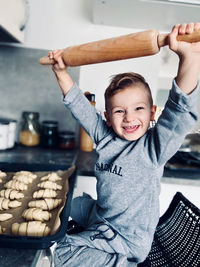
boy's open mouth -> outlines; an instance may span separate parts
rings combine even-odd
[[[138,127],[139,129],[140,125],[134,125],[132,126],[124,126],[123,128],[126,133],[133,133],[138,130]]]

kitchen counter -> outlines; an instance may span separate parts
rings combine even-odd
[[[94,176],[94,164],[97,158],[97,154],[95,150],[91,152],[84,152],[77,150],[79,149],[68,150],[52,149],[54,150],[40,148],[38,147],[33,148],[29,147],[15,146],[15,148],[8,150],[4,151],[0,151],[0,170],[6,170],[10,168],[15,172],[19,166],[24,167],[31,170],[32,166],[36,166],[40,168],[48,168],[50,165],[52,170],[58,166],[65,168],[65,166],[70,167],[68,166],[76,165],[78,169],[78,175],[87,176]],[[22,249],[18,249],[0,248],[0,266],[10,266],[14,265],[16,267],[30,266],[35,267],[39,257],[41,256],[42,250]],[[162,183],[174,184],[189,185],[200,186],[200,170],[199,173],[199,179],[192,177],[194,176],[184,178],[171,175],[171,178],[169,170],[165,170],[164,174],[161,180]],[[9,263],[9,265],[5,264]]]
[[[70,166],[75,164],[78,152],[79,151],[75,149],[71,150],[51,149],[47,149],[38,147],[26,147],[18,145],[16,145],[13,149],[5,150],[0,151],[0,169],[9,167],[14,168],[16,164],[21,164],[21,165],[23,169],[23,164],[25,164],[31,167],[31,165],[38,165],[38,166],[42,165],[46,167],[46,165],[49,165],[54,166],[52,165]]]

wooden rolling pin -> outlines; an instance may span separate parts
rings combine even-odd
[[[153,55],[159,52],[160,48],[168,44],[168,34],[161,34],[156,30],[150,30],[146,31],[135,33],[113,38],[87,43],[80,45],[76,46],[68,47],[64,50],[62,56],[64,61],[67,66],[78,66],[97,63],[126,59],[147,56]],[[200,31],[196,31],[195,33],[182,35],[177,36],[177,40],[181,41],[192,42],[196,42],[200,41]],[[49,65],[54,64],[55,61],[47,56],[41,58],[39,62],[43,65]]]

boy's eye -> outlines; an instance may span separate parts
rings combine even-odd
[[[140,106],[135,109],[137,110],[141,110],[145,108],[141,106]]]
[[[115,113],[123,113],[125,111],[121,110],[116,110]]]

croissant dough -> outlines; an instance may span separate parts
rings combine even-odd
[[[4,182],[3,181],[3,177],[4,178],[8,175],[6,173],[0,170],[0,183]]]
[[[42,189],[34,192],[33,194],[33,198],[55,198],[57,196],[57,192],[55,190],[51,189],[47,189],[49,188],[45,189]]]
[[[25,210],[24,210],[22,214],[22,217],[29,221],[35,220],[36,221],[46,221],[50,220],[51,216],[52,216],[50,212],[42,210],[43,209],[37,208],[30,208]]]
[[[57,173],[53,172],[51,173],[50,173],[47,175],[41,178],[41,181],[48,181],[46,180],[54,182],[62,180],[62,179]]]
[[[4,198],[13,200],[14,199],[22,199],[24,196],[24,194],[14,189],[10,189],[10,188],[8,189],[2,189],[0,192],[0,197],[4,197]]]
[[[43,182],[38,184],[38,187],[43,188],[57,190],[61,190],[62,188],[62,186],[57,184],[57,183],[50,181],[43,181]]]
[[[0,170],[0,178],[4,178],[8,175],[6,173]]]
[[[28,203],[28,207],[32,208],[33,207],[39,208],[43,210],[51,210],[58,207],[62,202],[62,199],[56,199],[48,198],[44,198],[46,199],[38,200],[31,201]]]
[[[49,234],[53,234],[57,232],[61,224],[60,213],[65,204],[66,196],[69,190],[68,183],[68,171],[46,172],[36,172],[37,176],[33,173],[32,177],[31,172],[22,171],[18,172],[8,172],[5,180],[2,177],[3,183],[0,188],[0,225],[6,228],[2,229],[2,233],[15,236],[12,234],[30,236],[45,236]],[[38,188],[38,184],[43,187]],[[11,209],[15,207],[17,209]],[[44,188],[49,187],[51,188]]]
[[[31,177],[33,179],[37,178],[37,175],[29,171],[19,171],[14,174],[16,175],[25,175]]]
[[[23,191],[28,189],[27,185],[21,182],[15,180],[11,180],[7,182],[4,186],[4,187],[10,189],[8,188],[13,189],[14,189],[18,190]]]
[[[31,236],[45,236],[49,235],[50,231],[50,229],[46,224],[39,221],[28,221],[30,222],[14,223],[12,225],[11,230],[13,235],[19,235],[26,236],[24,235]]]
[[[16,208],[20,206],[21,206],[22,203],[16,200],[12,201],[8,199],[0,197],[0,210],[8,209],[12,208]]]
[[[0,221],[2,222],[10,219],[14,216],[11,214],[7,213],[4,213],[0,214]]]
[[[17,174],[19,175],[14,175],[12,179],[16,181],[23,182],[21,183],[27,184],[27,185],[32,183],[34,179],[32,177],[22,174]]]

